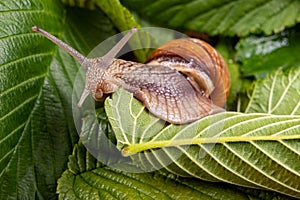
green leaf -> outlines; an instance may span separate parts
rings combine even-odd
[[[120,0],[95,0],[96,5],[100,7],[104,13],[105,12],[108,15],[111,20],[120,31],[125,31],[135,27],[139,28],[140,26],[135,20],[132,14],[126,9],[128,8],[123,7],[119,1]],[[137,58],[140,62],[145,62],[149,54],[149,49],[142,49],[138,50],[135,50],[134,52]],[[143,37],[134,38],[133,44],[131,43],[129,44],[134,45],[135,43],[139,44],[145,42],[150,42],[152,38],[148,35],[144,34]]]
[[[251,113],[247,114],[230,112],[213,115],[187,125],[165,125],[162,121],[153,116],[146,111],[144,106],[129,93],[121,89],[105,102],[105,108],[118,142],[118,147],[126,157],[131,155],[138,165],[145,169],[159,169],[163,168],[175,174],[182,176],[190,176],[210,181],[222,181],[242,186],[268,189],[296,197],[300,197],[300,142],[300,115],[294,115],[299,113],[300,88],[299,69],[291,70],[287,75],[279,72],[256,85],[257,89],[254,90],[247,112],[251,112],[254,107],[262,107],[261,111],[265,111],[263,102],[271,102],[272,113]],[[290,111],[281,112],[285,109]]]
[[[82,8],[87,8],[92,10],[96,9],[95,1],[93,0],[75,0],[77,1],[71,0],[61,0],[63,3],[69,6],[74,6]]]
[[[108,19],[100,11],[85,12],[74,9],[66,9],[57,1],[42,1],[38,0],[24,1],[5,1],[0,4],[0,84],[0,159],[0,199],[56,199],[56,182],[66,168],[68,155],[72,152],[73,144],[77,142],[78,136],[74,125],[71,104],[72,98],[73,82],[80,66],[68,55],[46,39],[31,30],[32,25],[37,25],[56,35],[83,53],[87,53],[97,44],[104,39],[115,33]],[[92,17],[95,21],[90,20]]]
[[[31,31],[31,26],[39,21],[44,22],[49,21],[47,24],[50,30],[57,33],[61,28],[61,24],[54,25],[54,21],[59,21],[64,16],[59,3],[54,1],[48,2],[31,1],[30,3],[11,1],[6,1],[1,3],[0,10],[0,44],[1,54],[0,63],[0,100],[1,104],[0,115],[0,199],[15,199],[20,198],[31,199],[35,197],[40,198],[46,196],[52,199],[55,197],[55,187],[51,187],[55,182],[61,171],[70,147],[70,142],[63,142],[66,137],[70,139],[68,128],[61,123],[57,123],[57,130],[65,131],[61,134],[60,141],[53,137],[52,144],[55,143],[61,150],[51,148],[51,144],[48,144],[50,137],[56,134],[54,131],[47,133],[48,125],[52,123],[51,117],[43,112],[53,98],[53,94],[48,94],[48,101],[41,92],[44,84],[48,86],[49,80],[45,81],[45,77],[47,76],[54,51],[54,46],[49,46],[49,43],[42,41]],[[67,121],[64,115],[59,117],[61,121]],[[48,12],[41,10],[46,7],[50,9]],[[52,88],[43,88],[49,92]],[[60,103],[56,106],[59,110]],[[59,116],[60,112],[55,113]]]
[[[245,199],[254,198],[255,195],[244,193],[225,184],[217,183],[210,183],[193,179],[179,178],[173,175],[156,172],[157,173],[126,173],[120,170],[115,170],[101,164],[90,154],[86,150],[82,143],[80,143],[74,147],[73,153],[69,158],[69,169],[64,172],[62,176],[58,181],[58,187],[59,199],[135,199],[208,199]],[[123,165],[124,169],[132,168],[132,171],[136,168],[131,165]],[[101,127],[98,133],[102,132]],[[251,192],[257,192],[259,191],[253,190]],[[272,194],[267,195],[274,196]]]
[[[300,66],[300,59],[297,52],[300,52],[300,31],[299,27],[296,27],[271,36],[266,37],[258,36],[250,36],[244,39],[241,39],[237,45],[237,56],[236,54],[237,61],[242,62],[241,70],[244,76],[249,76],[264,77],[267,73],[280,67],[288,68],[289,67]]]
[[[260,33],[262,32],[268,35],[279,32],[285,28],[295,25],[296,23],[300,21],[300,2],[296,0],[285,1],[277,0],[266,0],[248,1],[246,2],[242,0],[231,1],[225,0],[213,0],[174,1],[164,0],[156,1],[146,0],[123,0],[122,3],[129,8],[133,10],[149,20],[158,24],[175,28],[179,28],[195,30],[199,32],[205,32],[211,35],[215,35],[219,34],[232,36],[235,35],[245,36],[251,33]]]
[[[103,164],[110,166],[118,165],[120,163],[130,163],[130,159],[122,156],[119,150],[115,147],[116,139],[106,116],[103,108],[97,109],[97,116],[95,113],[91,112],[86,113],[86,114],[82,120],[82,126],[81,131],[79,135],[80,136],[80,140],[94,157]]]
[[[235,62],[234,61],[236,54],[234,47],[236,45],[231,39],[227,38],[222,38],[215,47],[217,50],[222,56],[226,62],[227,64],[230,75],[230,82],[231,82],[229,94],[226,104],[226,110],[236,111],[240,111],[240,106],[238,102],[237,102],[239,94],[245,93],[245,87],[244,85],[249,81],[246,79],[242,79],[240,71],[240,67],[239,63]]]
[[[131,13],[130,14],[129,10],[122,6],[118,0],[110,0],[112,1],[104,0],[75,0],[77,1],[71,0],[62,0],[63,3],[70,6],[78,6],[76,7],[95,9],[95,6],[98,6],[104,12],[117,28],[121,31],[126,31],[132,28],[133,27],[137,27],[139,28],[140,26],[135,20]]]
[[[286,72],[281,69],[278,70],[273,73],[264,80],[258,80],[254,87],[253,92],[248,106],[244,112],[250,113],[254,113],[258,112],[265,113],[280,115],[291,115],[300,116],[300,68],[294,68]],[[264,101],[261,100],[264,99]]]
[[[129,11],[129,10],[120,4],[119,0],[95,0],[91,1],[85,0],[74,1],[70,0],[63,0],[64,3],[68,5],[82,7],[90,8],[91,9],[95,9],[95,6],[98,6],[108,17],[115,26],[121,31],[126,31],[131,29],[134,27],[140,28],[141,27],[135,20],[133,16]],[[131,39],[132,40],[129,44],[134,47],[139,46],[141,46],[141,43],[149,42],[148,43],[153,41],[153,37],[152,39],[150,35],[146,35],[145,33],[140,37],[136,36]],[[149,54],[150,50],[148,49],[135,49],[134,53],[137,59],[141,62],[145,62]]]
[[[133,27],[141,27],[139,26],[141,25],[137,24],[132,15],[126,8],[122,6],[118,0],[110,0],[112,1],[106,0],[95,0],[95,2],[110,18],[114,24],[118,27],[120,31],[125,31],[130,29]]]
[[[142,170],[127,164],[119,170],[114,167],[121,163],[142,161],[141,166],[147,169],[149,159],[156,159],[141,152],[131,157],[121,157],[121,152],[114,146],[116,139],[105,119],[96,119],[89,114],[81,121],[76,121],[82,129],[81,136],[82,142],[88,147],[102,148],[106,150],[94,155],[88,154],[83,147],[76,146],[68,164],[67,159],[78,139],[77,132],[74,125],[71,100],[73,95],[80,95],[72,91],[75,78],[80,67],[69,55],[41,36],[31,31],[32,25],[37,25],[62,39],[86,56],[96,44],[114,34],[116,29],[130,28],[134,22],[131,13],[116,1],[63,0],[75,5],[93,10],[65,7],[58,1],[36,0],[18,1],[4,1],[0,3],[0,144],[0,199],[56,199],[56,181],[63,171],[68,168],[60,180],[59,187],[60,198],[72,198],[76,196],[86,199],[90,199],[99,195],[105,198],[126,198],[129,192],[132,198],[137,197],[168,197],[172,199],[180,198],[225,199],[252,199],[256,198],[271,199],[287,199],[287,196],[281,196],[276,193],[266,193],[262,190],[245,189],[226,184],[210,183],[192,178],[179,178],[175,175],[160,172],[143,174],[139,173],[126,173],[129,169],[138,171]],[[299,148],[293,139],[281,141],[273,141],[274,147],[269,144],[267,153],[272,150],[278,154],[273,163],[269,163],[267,159],[262,158],[268,165],[285,163],[279,170],[288,165],[290,171],[284,169],[282,173],[287,172],[286,177],[276,183],[286,185],[273,189],[277,185],[265,186],[265,175],[260,187],[281,191],[287,184],[290,190],[297,188],[288,184],[299,177],[298,174],[291,178],[288,172],[299,172],[298,168],[293,168],[298,162]],[[172,130],[180,130],[184,127],[169,126],[171,131],[166,130],[164,122],[149,116],[143,113],[144,122],[133,128],[138,131],[149,134],[144,136],[143,142],[148,142],[158,130],[168,134],[159,139],[166,139],[172,136]],[[262,162],[254,158],[264,146],[257,141],[246,142],[261,147],[258,151],[250,145],[241,147],[239,143],[201,144],[201,151],[198,155],[203,156],[210,152],[212,145],[219,149],[226,144],[225,153],[228,147],[249,150],[253,160],[249,159],[255,163]],[[167,163],[153,162],[151,170],[162,167],[166,163],[170,164],[166,169],[177,174],[192,175],[179,169],[170,157],[165,155],[160,161]],[[265,122],[271,123],[278,119],[286,126],[291,125],[287,130],[292,131],[299,115],[289,116],[282,116],[272,120],[272,116],[266,116]],[[272,27],[284,27],[294,24],[299,12],[290,12],[292,9],[284,9],[289,11],[288,20],[276,20],[277,24],[271,21]],[[250,32],[261,32],[256,23],[261,21],[254,17],[254,21],[246,24],[242,31],[246,34],[249,30],[248,24],[254,28]],[[135,132],[127,132],[125,136],[129,142],[141,141],[138,134],[130,135]],[[253,95],[251,103],[247,111],[255,113],[258,108],[254,103],[259,95]],[[217,123],[217,119],[227,119],[221,115],[210,118],[210,123]],[[220,31],[224,29],[220,25],[219,34],[235,34],[239,32]],[[124,130],[132,130],[131,123],[124,127],[125,120],[120,118],[123,124]],[[165,28],[172,19],[170,11],[166,20]],[[149,120],[154,126],[144,132],[143,127],[148,127]],[[94,156],[108,165],[105,167],[95,160]],[[91,128],[101,134],[95,136],[90,133]],[[126,141],[117,143],[119,148],[127,145]],[[239,162],[236,166],[245,171],[250,168],[245,168]],[[185,29],[185,25],[174,24],[176,28]],[[118,156],[109,158],[112,149]],[[277,170],[273,170],[272,177],[278,178]],[[208,130],[208,136],[212,137],[216,130],[212,131]],[[91,146],[87,145],[91,138],[96,139]],[[233,118],[240,116],[235,113],[227,113]],[[148,149],[145,153],[153,151],[158,154],[157,149]],[[132,109],[133,113],[138,112],[138,105]],[[128,113],[122,113],[128,117],[127,121],[132,118]],[[188,150],[190,145],[186,145],[180,148]],[[129,101],[140,103],[129,96]],[[255,94],[259,94],[259,88],[255,88]],[[213,173],[204,176],[208,180]],[[300,90],[291,90],[297,95]],[[275,131],[280,128],[276,126],[271,129]],[[255,179],[253,188],[258,186]],[[256,113],[247,116],[257,117]],[[98,6],[102,8],[104,13],[100,12]],[[189,167],[197,169],[192,163]],[[266,170],[258,168],[259,173]],[[238,159],[233,159],[232,168],[234,163]],[[290,8],[298,9],[298,5]],[[143,56],[139,56],[139,60],[143,60]],[[292,1],[291,5],[299,4]],[[147,8],[144,3],[142,10]],[[149,43],[148,39],[141,42]],[[284,154],[284,159],[278,157]],[[283,16],[279,11],[278,17]],[[167,147],[159,150],[171,149]],[[227,158],[229,153],[222,157]],[[289,190],[284,192],[290,195]],[[194,13],[189,11],[187,15]],[[104,114],[100,108],[100,114]],[[181,139],[180,135],[175,139]],[[255,126],[250,124],[249,128]],[[87,148],[92,151],[96,149]],[[270,101],[275,102],[276,98]],[[221,166],[227,169],[226,165]],[[294,154],[290,153],[294,149]],[[293,135],[286,132],[289,136]],[[287,152],[285,147],[289,148]]]

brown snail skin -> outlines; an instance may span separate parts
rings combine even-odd
[[[152,114],[168,122],[175,124],[182,124],[194,121],[208,115],[224,111],[223,106],[225,105],[229,90],[230,82],[229,73],[226,65],[222,57],[215,49],[205,42],[198,39],[189,38],[173,40],[161,46],[152,53],[145,64],[117,59],[114,58],[124,45],[137,30],[135,28],[131,30],[103,57],[88,59],[71,47],[54,36],[35,26],[31,29],[40,33],[68,52],[71,55],[87,70],[86,75],[86,85],[78,104],[79,108],[82,105],[86,97],[91,93],[94,99],[98,100],[102,99],[104,94],[109,94],[114,92],[121,86],[139,99]]]

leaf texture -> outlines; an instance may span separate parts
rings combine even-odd
[[[248,106],[245,111],[247,113],[253,113],[257,112],[281,115],[300,115],[300,71],[297,67],[286,72],[281,69],[278,70],[272,74],[265,80],[260,80],[255,84],[252,95],[249,102]],[[265,99],[265,101],[261,101],[261,99]]]
[[[244,76],[255,76],[259,78],[262,78],[266,76],[266,74],[273,70],[275,71],[278,67],[282,67],[285,69],[300,66],[300,59],[298,53],[300,50],[300,30],[298,26],[294,27],[296,28],[289,29],[273,35],[269,36],[251,36],[241,39],[236,46],[237,52],[236,57],[237,61],[242,62],[241,70]]]
[[[74,125],[71,104],[72,98],[73,82],[80,66],[68,55],[46,39],[31,30],[32,25],[37,25],[57,36],[82,52],[87,53],[100,41],[114,34],[113,26],[109,24],[109,20],[99,11],[89,12],[79,12],[75,9],[66,10],[59,1],[5,1],[0,3],[0,99],[1,103],[0,114],[0,199],[57,199],[56,183],[61,174],[65,169],[68,156],[72,151],[73,144],[79,139]],[[100,24],[108,30],[100,34]],[[92,22],[89,18],[97,19],[97,24]],[[91,32],[85,32],[88,26]]]
[[[30,199],[35,197],[42,199],[45,195],[50,199],[55,198],[55,188],[51,188],[51,184],[55,185],[55,177],[59,177],[59,172],[64,164],[64,160],[63,156],[68,146],[67,142],[62,146],[60,154],[49,148],[46,141],[53,132],[45,135],[49,118],[54,117],[50,115],[41,115],[48,105],[41,92],[49,71],[49,66],[52,60],[54,50],[54,46],[50,46],[46,41],[42,41],[38,36],[31,31],[32,25],[41,22],[49,21],[48,26],[50,31],[58,32],[60,28],[60,23],[54,26],[54,21],[58,21],[63,15],[59,5],[56,1],[47,2],[33,1],[5,1],[0,3],[0,103],[0,182],[0,199],[15,199],[19,198]],[[46,7],[51,8],[51,11],[42,10]],[[31,44],[35,44],[35,48],[31,48]],[[66,120],[62,115],[61,120]],[[54,96],[49,96],[49,100]],[[57,142],[54,138],[53,142]],[[42,167],[45,171],[41,171]]]
[[[78,1],[70,0],[63,0],[64,3],[71,6],[76,6],[85,8],[94,9],[99,7],[107,16],[111,21],[121,32],[129,30],[134,27],[138,28],[142,27],[136,21],[130,11],[119,2],[119,0],[92,0],[94,1],[86,0],[76,0]],[[132,41],[128,43],[134,49],[134,53],[137,59],[141,62],[145,62],[151,50],[145,48],[143,49],[139,48],[135,49],[137,47],[143,46],[142,43],[150,44],[154,40],[151,36],[145,33],[140,36],[136,36],[132,38]]]
[[[64,172],[62,176],[58,181],[58,187],[59,199],[143,199],[244,199],[255,198],[255,195],[245,193],[232,188],[228,185],[219,183],[210,183],[194,179],[179,178],[173,175],[165,174],[157,172],[153,173],[126,173],[121,170],[115,170],[106,166],[104,166],[99,162],[90,154],[86,150],[86,149],[81,142],[74,147],[73,153],[69,158],[69,169]],[[131,171],[138,170],[135,166],[123,164],[123,167],[127,169],[132,167]],[[99,128],[99,134],[103,131]],[[266,195],[275,196],[272,194],[268,194]],[[254,193],[258,191],[252,190]]]
[[[233,1],[223,0],[215,0],[171,1],[165,0],[153,1],[149,0],[145,1],[137,0],[123,0],[122,3],[142,16],[152,22],[159,24],[167,25],[174,28],[178,27],[207,33],[210,35],[216,35],[218,34],[231,36],[236,35],[245,36],[251,33],[260,33],[262,32],[268,35],[274,32],[279,32],[285,28],[294,25],[300,21],[300,3],[296,0],[283,1],[279,0],[266,0],[251,1],[237,0]]]
[[[119,149],[127,156],[131,155],[138,165],[146,170],[156,170],[164,168],[168,171],[181,176],[190,176],[209,181],[222,181],[238,185],[272,190],[295,197],[300,197],[300,116],[295,114],[299,112],[299,69],[294,69],[285,74],[279,70],[274,74],[256,85],[246,114],[242,113],[228,112],[210,116],[190,124],[178,126],[174,125],[167,125],[147,112],[142,104],[133,98],[131,94],[123,90],[119,90],[111,99],[106,100],[106,110],[113,129],[115,131]],[[262,113],[265,109],[265,102],[269,102],[272,112]],[[292,93],[294,100],[289,99]],[[262,109],[251,110],[257,107]]]

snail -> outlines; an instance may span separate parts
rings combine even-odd
[[[89,59],[85,57],[77,51],[65,43],[49,33],[33,25],[32,30],[40,33],[66,51],[76,59],[86,70],[86,85],[78,104],[80,108],[87,96],[91,93],[95,100],[101,100],[104,94],[109,94],[115,92],[121,85],[126,90],[132,93],[134,97],[141,101],[152,114],[172,124],[182,124],[195,121],[205,116],[224,111],[223,106],[225,105],[229,90],[230,82],[229,73],[225,62],[220,54],[211,46],[205,42],[198,39],[190,38],[177,39],[166,43],[154,51],[149,57],[145,64],[119,59],[115,59],[116,55],[138,29],[132,28],[107,54],[102,57]]]

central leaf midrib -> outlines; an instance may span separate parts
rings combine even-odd
[[[208,138],[183,139],[177,140],[170,140],[154,141],[136,144],[128,144],[128,146],[122,149],[122,154],[125,156],[133,155],[134,154],[151,149],[170,147],[189,145],[206,144],[226,143],[239,142],[265,141],[276,141],[287,140],[300,139],[300,134],[296,134],[298,135],[284,135],[276,136],[272,135],[266,136],[232,136],[216,138],[212,137]]]

